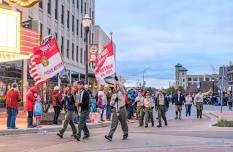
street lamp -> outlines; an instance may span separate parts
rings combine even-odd
[[[85,15],[82,20],[82,22],[85,32],[85,36],[84,41],[86,46],[85,59],[85,83],[88,84],[88,34],[90,29],[91,21],[91,20],[88,14],[85,14]]]
[[[143,72],[143,81],[142,86],[144,90],[145,84],[145,80],[144,82],[145,76],[145,72],[151,68],[148,67],[144,69]]]

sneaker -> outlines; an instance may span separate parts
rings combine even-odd
[[[128,134],[124,135],[123,134],[123,139],[121,140],[125,140],[128,139]]]
[[[175,117],[175,120],[179,119],[177,118],[179,117]]]
[[[144,127],[147,128],[148,128],[148,124],[147,126]]]
[[[85,135],[83,138],[83,140],[87,139],[91,136],[89,135]]]
[[[169,124],[165,123],[165,127],[166,126]]]
[[[110,136],[105,135],[105,139],[106,139],[111,142],[112,141],[112,137]]]
[[[63,136],[61,133],[60,133],[57,133],[57,137],[58,135],[62,140]]]
[[[179,120],[181,120],[181,117],[179,117]]]
[[[74,138],[78,141],[80,141],[80,137],[79,137],[76,135],[74,135]]]
[[[157,128],[161,128],[162,126],[161,125],[157,125]]]

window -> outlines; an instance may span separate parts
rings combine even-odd
[[[72,0],[73,5],[75,2],[75,0]]]
[[[197,78],[193,78],[193,81],[197,81]]]
[[[72,60],[74,60],[74,43],[72,43]]]
[[[61,24],[64,24],[64,5],[62,5],[62,9],[61,20]]]
[[[55,0],[55,18],[57,21],[58,17],[58,0]]]
[[[82,65],[83,61],[83,51],[81,47],[80,54],[80,62]]]
[[[39,6],[42,10],[43,6],[43,1],[40,1],[39,4]]]
[[[48,35],[52,34],[51,33],[51,29],[49,28],[47,28],[48,32]]]
[[[61,52],[64,57],[64,37],[62,35],[61,40]]]
[[[79,35],[79,20],[77,18],[76,23],[76,35]]]
[[[90,16],[92,16],[91,21],[92,19],[92,24],[94,24],[94,20],[95,16],[94,11],[92,11],[92,15]]]
[[[72,32],[74,32],[74,15],[72,15]]]
[[[90,18],[92,18],[91,9],[90,7],[89,10]]]
[[[88,13],[87,12],[87,5],[85,1],[84,6],[84,14]]]
[[[192,78],[188,78],[188,81],[192,81]]]
[[[77,0],[77,9],[79,9],[79,0]]]
[[[94,33],[92,33],[92,42],[90,43],[94,44]]]
[[[83,0],[81,0],[81,13],[83,13]]]
[[[208,78],[206,78],[206,81],[210,81],[210,79]]]
[[[67,28],[69,28],[69,23],[70,13],[71,12],[67,11]]]
[[[81,23],[81,39],[83,36],[83,27]]]
[[[51,0],[48,0],[47,7],[47,13],[50,14],[51,14]]]
[[[76,49],[76,61],[79,62],[79,46],[77,44]]]
[[[58,39],[58,35],[56,31],[55,33],[55,35],[56,41]]]
[[[183,82],[185,82],[185,79],[183,79]]]
[[[69,58],[69,40],[67,40],[67,58]]]
[[[40,35],[40,41],[42,41],[43,28],[43,24],[41,22],[40,25],[40,33],[41,37]]]
[[[199,81],[203,81],[203,78],[200,78]]]

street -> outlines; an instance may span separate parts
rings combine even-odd
[[[109,142],[104,139],[104,135],[108,133],[109,127],[107,128],[91,129],[91,138],[87,140],[79,142],[75,141],[71,136],[71,132],[66,133],[63,139],[59,139],[56,135],[56,133],[46,133],[12,136],[0,136],[0,151],[3,152],[11,151],[26,152],[49,152],[53,151],[60,152],[66,151],[73,152],[85,151],[90,152],[106,151],[107,152],[130,151],[134,152],[137,151],[144,152],[148,151],[169,152],[174,152],[178,151],[181,152],[189,150],[196,152],[204,151],[219,152],[228,152],[232,151],[233,141],[233,129],[229,128],[215,128],[210,125],[212,120],[206,117],[201,120],[197,120],[195,116],[195,109],[192,110],[193,116],[189,118],[183,117],[183,120],[174,120],[174,106],[170,106],[168,114],[169,119],[167,127],[160,128],[152,127],[146,128],[138,127],[138,122],[129,122],[129,139],[125,141],[122,141],[122,132],[119,126],[112,142]],[[207,108],[211,110],[211,107]]]

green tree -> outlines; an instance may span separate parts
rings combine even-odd
[[[168,96],[169,95],[173,95],[175,92],[176,91],[174,87],[171,87],[167,89]]]

